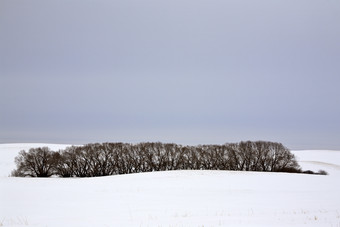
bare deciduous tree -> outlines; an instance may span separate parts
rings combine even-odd
[[[53,152],[47,147],[43,147],[41,148],[32,148],[27,152],[23,150],[18,154],[20,155],[15,158],[15,162],[17,166],[17,170],[13,171],[12,175],[16,176],[20,176],[43,177],[51,177],[54,173],[54,169],[58,160],[58,155],[54,152]]]

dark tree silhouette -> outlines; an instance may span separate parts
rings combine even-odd
[[[20,176],[43,177],[51,177],[54,173],[55,167],[58,161],[59,156],[57,153],[53,152],[47,147],[43,147],[41,148],[32,148],[27,152],[23,150],[18,154],[20,155],[15,158],[15,162],[18,168],[12,173],[15,176]]]
[[[102,143],[88,144],[81,146],[72,146],[54,153],[48,147],[30,149],[29,152],[21,151],[15,161],[17,165],[17,169],[13,172],[12,176],[48,177],[52,175],[58,175],[62,177],[90,177],[143,172],[174,170],[224,170],[257,171],[294,172],[301,172],[300,168],[293,154],[285,147],[280,143],[260,141],[244,141],[246,142],[223,144],[225,145],[211,145],[183,146],[175,144],[153,143],[139,143],[134,145],[125,143]]]

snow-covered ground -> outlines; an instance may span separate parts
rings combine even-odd
[[[340,151],[293,151],[304,170],[309,169],[315,171],[322,169],[328,172],[328,176],[280,173],[243,172],[223,171],[175,171],[146,173],[94,178],[49,178],[45,179],[31,178],[13,178],[8,176],[15,167],[14,158],[20,150],[45,145],[43,144],[0,144],[0,226],[39,226],[43,227],[78,226],[226,226],[329,226],[340,227]],[[66,145],[46,144],[54,150],[66,147]]]

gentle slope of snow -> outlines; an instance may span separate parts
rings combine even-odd
[[[305,170],[309,169],[316,172],[321,169],[326,171],[332,175],[340,173],[340,151],[328,150],[302,150],[300,151],[293,151],[293,152],[296,156],[299,163],[303,170]]]
[[[95,178],[74,178],[70,179],[56,178],[41,179],[33,178],[15,178],[7,177],[14,168],[14,158],[20,150],[44,144],[0,144],[0,225],[7,226],[91,226],[340,226],[340,185],[339,181],[340,171],[340,151],[293,151],[303,168],[317,171],[322,168],[331,174],[327,176],[279,173],[240,172],[226,171],[174,171],[134,174]],[[66,147],[66,145],[48,145],[54,150]]]

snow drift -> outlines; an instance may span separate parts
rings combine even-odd
[[[339,181],[340,173],[340,151],[293,151],[303,169],[309,169],[316,171],[323,169],[329,172],[328,176],[283,173],[220,171],[171,171],[133,174],[94,178],[49,178],[45,179],[33,178],[12,178],[8,176],[15,167],[14,158],[20,150],[35,147],[47,146],[53,149],[64,149],[67,145],[37,144],[0,144],[0,226],[137,226],[340,226],[340,185]]]

